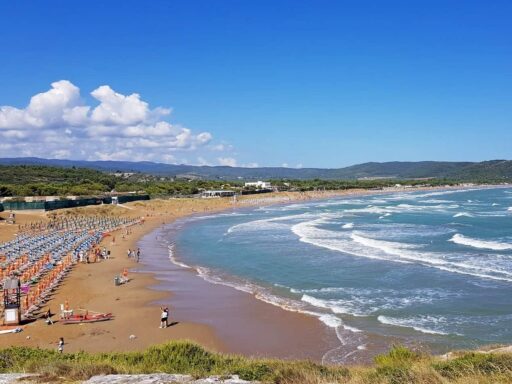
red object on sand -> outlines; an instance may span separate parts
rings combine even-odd
[[[78,315],[72,315],[60,321],[63,324],[69,324],[90,323],[111,320],[115,317],[112,313],[100,313],[96,314],[88,315],[90,314]]]

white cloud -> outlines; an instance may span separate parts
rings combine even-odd
[[[211,150],[216,151],[222,152],[229,151],[233,150],[233,146],[229,144],[221,143],[219,144],[211,145],[210,148]]]
[[[9,106],[4,106],[0,107],[0,129],[19,129],[42,128],[65,123],[64,115],[68,116],[74,114],[74,108],[79,105],[79,89],[70,82],[66,80],[61,80],[51,84],[52,88],[49,91],[37,94],[32,97],[28,106],[24,109],[20,109]]]
[[[165,163],[173,163],[177,160],[176,159],[173,155],[169,154],[164,154],[162,157],[161,161],[163,161]]]
[[[97,101],[97,105],[87,105],[81,97],[79,88],[66,79],[52,83],[48,91],[34,95],[25,109],[8,106],[0,106],[0,141],[9,149],[1,151],[3,156],[29,156],[115,160],[129,160],[176,161],[176,154],[180,152],[199,151],[223,151],[228,148],[222,144],[210,144],[213,139],[212,134],[208,132],[195,133],[189,128],[173,124],[165,120],[172,113],[170,108],[157,107],[152,109],[137,93],[126,95],[116,92],[109,85],[103,85],[93,90],[90,94]],[[231,164],[236,163],[235,159],[225,158],[226,162]]]
[[[223,158],[217,158],[219,165],[226,166],[235,167],[237,166],[237,162],[236,159],[230,157],[227,157]]]
[[[200,156],[200,157],[197,158],[197,165],[204,166],[211,166],[212,164],[207,160]]]
[[[17,130],[13,129],[11,130],[6,130],[2,132],[1,132],[5,139],[24,139],[28,137],[28,133],[27,132],[22,130]]]
[[[53,151],[52,156],[52,158],[63,159],[67,159],[71,156],[71,152],[70,150],[62,149],[60,150]]]
[[[91,95],[101,103],[92,111],[91,116],[92,122],[102,125],[133,125],[141,123],[145,120],[148,109],[148,104],[141,101],[139,94],[133,94],[129,96],[125,96],[114,92],[109,86],[103,85],[91,92]]]

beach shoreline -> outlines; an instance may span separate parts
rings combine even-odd
[[[112,259],[95,264],[76,266],[55,293],[49,304],[53,313],[57,312],[58,305],[68,299],[73,306],[114,313],[117,318],[112,321],[80,326],[46,325],[42,319],[26,325],[22,333],[5,335],[0,338],[0,347],[19,345],[53,348],[59,337],[67,339],[66,351],[76,351],[105,352],[123,350],[140,350],[168,340],[189,339],[218,352],[240,353],[248,356],[311,359],[319,362],[328,350],[340,346],[332,344],[332,335],[318,319],[304,314],[291,312],[260,301],[251,295],[228,287],[212,285],[189,271],[189,278],[182,277],[173,281],[173,285],[162,290],[162,282],[157,275],[159,271],[144,267],[144,254],[155,251],[150,244],[156,241],[155,234],[161,232],[167,224],[181,218],[199,214],[211,214],[227,210],[262,205],[292,203],[298,201],[398,192],[394,190],[379,191],[350,190],[331,192],[272,194],[258,200],[251,196],[244,200],[254,200],[247,204],[238,203],[235,207],[230,199],[184,199],[154,200],[142,203],[130,203],[124,207],[108,207],[109,211],[130,216],[145,216],[145,224],[133,229],[133,233],[123,240],[118,233],[116,244],[106,244],[112,251]],[[203,292],[216,294],[221,303],[231,302],[231,306],[220,305],[220,310],[201,315],[192,308]],[[224,315],[225,329],[238,330],[229,326],[229,319],[238,316],[238,322],[242,323],[248,319],[252,319],[250,336],[241,329],[229,335],[221,331],[212,319],[222,319]],[[159,304],[171,304],[171,317],[177,324],[165,330],[158,329]],[[113,279],[123,268],[134,270],[132,281],[120,287],[114,287]],[[126,249],[136,249],[139,245],[143,250],[141,265],[127,259]],[[77,213],[102,214],[97,207],[75,209]],[[434,187],[430,188],[399,189],[400,192],[410,192],[448,189]],[[0,241],[6,241],[14,233],[3,231]],[[163,258],[169,267],[174,266],[164,254]],[[43,221],[43,215],[32,214],[31,221],[38,217]],[[182,287],[189,287],[188,293],[183,291]],[[18,216],[23,222],[23,211]],[[268,199],[277,196],[280,200]]]

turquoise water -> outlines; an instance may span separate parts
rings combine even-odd
[[[496,188],[479,190],[457,190],[373,195],[258,208],[194,218],[179,224],[171,259],[196,268],[201,276],[213,283],[224,284],[252,293],[258,298],[289,310],[301,311],[316,316],[328,326],[334,328],[343,347],[343,353],[334,351],[324,357],[330,362],[344,361],[350,355],[378,349],[383,340],[424,345],[437,352],[454,348],[471,347],[493,343],[512,343],[512,188]]]

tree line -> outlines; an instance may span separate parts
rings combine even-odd
[[[114,191],[121,193],[126,192],[143,192],[152,196],[191,196],[208,189],[233,189],[240,192],[244,189],[242,180],[229,182],[213,180],[189,179],[156,176],[139,173],[108,173],[85,168],[67,168],[43,166],[32,166],[24,165],[0,166],[0,197],[31,196],[65,196],[69,195],[84,196],[102,195],[109,192]],[[399,184],[416,186],[421,185],[430,185],[434,186],[458,184],[462,181],[469,181],[477,183],[488,183],[503,182],[503,180],[481,177],[471,178],[466,180],[456,179],[401,180],[397,179],[333,180],[316,179],[306,180],[296,180],[276,179],[270,180],[273,186],[280,190],[303,191],[352,189],[356,188],[371,189],[389,187]]]

